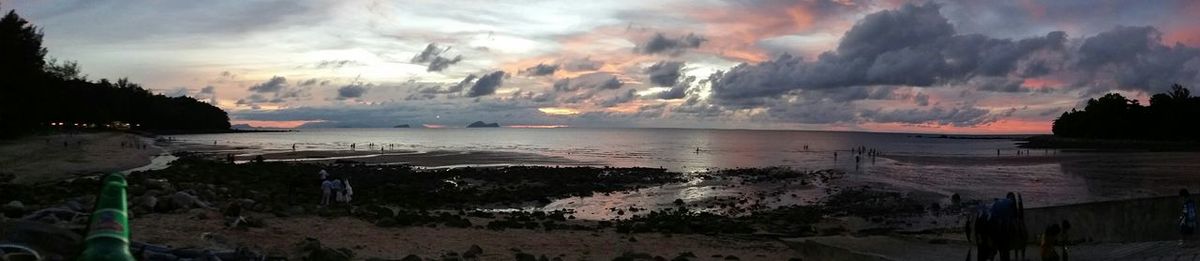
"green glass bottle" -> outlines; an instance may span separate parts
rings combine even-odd
[[[93,213],[90,218],[87,237],[85,239],[85,248],[78,258],[79,260],[130,261],[135,260],[129,249],[129,239],[130,233],[128,225],[126,190],[126,180],[122,174],[114,173],[104,178],[102,187]]]

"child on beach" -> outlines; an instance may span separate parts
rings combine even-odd
[[[1180,216],[1178,222],[1180,228],[1181,238],[1178,245],[1183,245],[1186,240],[1190,240],[1197,226],[1197,213],[1196,204],[1194,200],[1190,198],[1190,193],[1185,189],[1181,189],[1179,194],[1184,200]]]

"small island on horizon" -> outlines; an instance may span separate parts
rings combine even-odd
[[[497,123],[486,123],[482,121],[476,121],[466,126],[466,128],[497,128],[501,126]]]

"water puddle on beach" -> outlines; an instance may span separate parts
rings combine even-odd
[[[148,171],[165,169],[169,167],[171,163],[178,159],[178,157],[168,153],[164,153],[159,155],[152,158],[150,163],[146,165],[140,167],[127,170],[120,172],[126,174],[141,171]]]
[[[742,183],[740,178],[724,179],[706,179],[694,177],[687,182],[670,184],[633,190],[605,193],[598,193],[584,197],[573,197],[556,200],[536,210],[550,211],[563,210],[573,210],[575,218],[591,220],[627,219],[634,215],[643,215],[653,211],[658,211],[680,207],[675,200],[679,199],[689,210],[736,216],[746,214],[749,209],[755,210],[795,205],[811,205],[817,203],[827,195],[826,190],[829,186],[818,182],[813,184],[802,184],[798,182],[770,182]]]

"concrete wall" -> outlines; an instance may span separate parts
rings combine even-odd
[[[1125,242],[1179,240],[1179,235],[1177,222],[1183,201],[1179,196],[1100,202],[1050,207],[1026,209],[1026,222],[1032,242],[1051,224],[1067,220],[1071,223],[1070,241],[1086,240],[1097,242]]]

